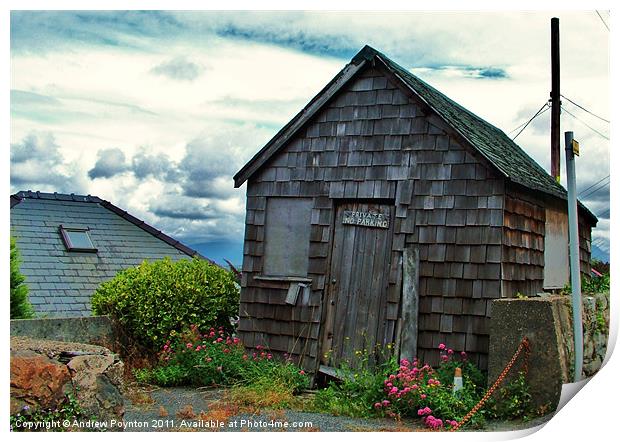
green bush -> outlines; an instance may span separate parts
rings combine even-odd
[[[35,315],[33,309],[28,299],[28,286],[24,283],[25,278],[20,272],[19,267],[20,265],[19,252],[16,245],[15,239],[11,237],[10,240],[10,319],[24,319],[31,318]]]
[[[128,333],[148,349],[157,352],[179,330],[186,329],[190,324],[194,324],[200,329],[207,329],[211,327],[222,327],[228,331],[232,330],[231,319],[238,314],[239,290],[231,273],[205,260],[197,258],[173,262],[168,257],[162,260],[151,262],[145,261],[139,266],[121,271],[111,280],[98,287],[92,298],[93,313],[97,315],[109,315],[118,321]]]
[[[596,276],[582,277],[582,293],[591,295],[600,293],[609,292],[610,288],[610,274],[606,273],[599,277]]]

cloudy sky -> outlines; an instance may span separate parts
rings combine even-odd
[[[566,99],[607,120],[610,116],[609,85],[607,11],[567,12],[378,12],[175,12],[11,11],[10,191],[29,190],[89,194],[104,198],[219,261],[223,256],[238,264],[241,260],[246,186],[234,190],[232,176],[366,44],[371,45],[460,103],[511,135],[547,101],[550,88],[549,21],[552,16],[560,17],[563,104],[562,131],[573,130],[583,149],[576,168],[584,203],[601,219],[594,235],[596,244],[608,251],[609,225],[609,125]],[[545,111],[520,134],[516,141],[547,170],[549,166],[549,113]]]

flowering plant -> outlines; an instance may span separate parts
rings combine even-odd
[[[246,384],[262,377],[276,378],[294,390],[300,390],[307,385],[307,375],[293,363],[291,358],[287,356],[284,361],[279,360],[267,349],[259,345],[251,352],[247,353],[239,338],[227,334],[223,327],[209,329],[202,334],[196,325],[191,325],[188,331],[178,334],[164,344],[159,354],[160,365],[152,370],[141,370],[135,373],[138,380],[144,382],[150,382],[165,386],[176,385],[193,385],[208,386]]]
[[[453,361],[454,352],[441,343],[438,348],[441,352],[439,368],[435,370],[427,364],[421,364],[419,360],[402,359],[396,373],[390,374],[384,381],[384,389],[385,399],[374,404],[375,409],[384,415],[396,417],[404,416],[421,417],[425,425],[432,430],[439,430],[453,426],[473,407],[480,397],[479,390],[470,378],[464,374],[464,388],[455,395],[452,391],[453,385],[454,367],[465,365],[467,354],[461,353],[461,362]],[[473,371],[475,367],[471,363],[468,371]],[[483,377],[476,374],[476,378]]]

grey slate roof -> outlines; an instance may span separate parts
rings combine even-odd
[[[357,64],[379,60],[398,77],[420,98],[449,125],[459,133],[508,180],[537,192],[542,192],[563,199],[567,199],[567,193],[563,186],[556,182],[545,170],[502,131],[452,100],[381,53],[370,46],[366,46],[352,58],[351,64]],[[268,147],[276,143],[291,123],[290,121],[271,141],[236,174],[235,183],[237,187],[246,179],[253,163],[264,163],[269,159],[260,157],[268,151]],[[301,118],[312,118],[309,113],[305,112],[320,95],[343,74],[346,67],[291,121]],[[581,208],[596,222],[596,217],[584,206],[580,204]],[[288,133],[289,138],[294,134]]]
[[[30,290],[29,296],[36,313],[51,316],[90,316],[90,297],[98,285],[111,278],[119,271],[129,267],[139,265],[144,259],[157,260],[167,256],[174,260],[197,256],[202,258],[197,252],[173,239],[110,203],[95,196],[88,196],[33,192],[20,192],[11,196],[11,234],[15,236],[21,257],[21,271]],[[67,226],[90,227],[89,234],[94,245],[98,249],[98,253],[78,252],[68,252],[65,248],[59,229],[60,224]]]

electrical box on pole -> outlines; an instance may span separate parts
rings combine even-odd
[[[575,356],[574,382],[580,381],[583,365],[583,344],[581,286],[581,277],[579,251],[578,212],[576,190],[575,159],[575,155],[579,153],[579,143],[573,139],[573,131],[565,132],[566,170],[567,174],[568,208],[570,269],[572,294],[573,325]]]

